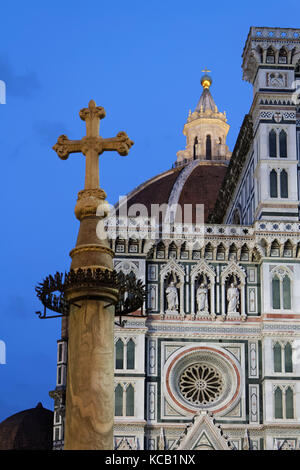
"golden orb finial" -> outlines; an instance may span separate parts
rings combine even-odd
[[[212,78],[207,74],[212,71],[208,70],[205,67],[205,69],[201,71],[205,73],[206,74],[202,76],[201,80],[201,84],[205,90],[206,87],[208,90],[212,83]]]

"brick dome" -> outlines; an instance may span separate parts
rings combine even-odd
[[[53,412],[43,407],[39,402],[36,408],[28,409],[15,414],[9,417],[0,423],[0,450],[52,450],[52,444]]]
[[[150,179],[139,186],[127,195],[127,203],[128,209],[135,204],[142,204],[146,206],[149,215],[151,214],[151,204],[179,204],[183,210],[184,204],[192,204],[193,208],[193,222],[195,222],[196,212],[196,204],[204,204],[204,218],[206,222],[209,215],[213,209],[223,180],[227,169],[227,162],[203,160],[195,160],[183,166],[173,168]]]

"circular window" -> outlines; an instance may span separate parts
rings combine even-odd
[[[240,396],[241,390],[241,386],[240,365],[234,356],[227,350],[216,345],[206,344],[200,345],[189,345],[179,349],[170,355],[165,365],[164,370],[165,377],[164,386],[164,390],[167,398],[172,407],[181,413],[183,411],[191,413],[195,413],[199,408],[204,409],[209,409],[220,413],[224,413],[234,407]]]
[[[201,364],[194,364],[184,370],[179,379],[179,390],[186,400],[194,404],[204,405],[209,403],[213,403],[221,394],[223,387],[223,382],[221,374],[213,367]]]

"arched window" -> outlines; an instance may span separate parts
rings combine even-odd
[[[160,242],[157,246],[156,253],[156,257],[159,259],[165,258],[165,246],[163,242]]]
[[[273,257],[279,257],[280,255],[280,246],[277,240],[274,240],[271,244],[270,256],[271,255]]]
[[[277,178],[277,172],[273,169],[270,173],[270,197],[273,198],[277,198],[278,196]]]
[[[294,419],[294,389],[290,386],[285,387],[281,387],[277,386],[274,393],[275,415],[275,419]]]
[[[229,260],[237,260],[237,246],[236,248],[235,244],[231,244],[233,245],[230,245],[229,250]]]
[[[287,53],[285,49],[283,47],[281,50],[280,48],[278,59],[278,63],[283,64],[287,64]]]
[[[288,273],[281,272],[283,268],[279,268],[279,274],[275,272],[272,279],[272,308],[275,310],[291,310],[292,307],[291,304],[292,295],[291,290],[291,281]]]
[[[116,350],[115,354],[116,360],[116,369],[123,369],[124,367],[124,344],[120,337],[116,343],[115,351]]]
[[[288,198],[288,176],[286,171],[284,170],[282,170],[280,174],[280,194],[281,198]]]
[[[290,343],[287,343],[285,346],[284,350],[285,360],[285,372],[293,372],[292,353],[292,347]]]
[[[249,249],[247,245],[245,244],[244,244],[241,249],[241,258],[240,256],[241,261],[248,261],[249,259]]]
[[[197,150],[198,140],[196,136],[195,138],[193,148],[193,159],[195,160],[197,157]]]
[[[115,416],[123,416],[123,388],[119,383],[115,389]]]
[[[129,384],[126,390],[126,416],[134,416],[134,389],[132,385],[130,384]]]
[[[287,156],[287,136],[286,132],[282,129],[279,134],[279,153],[281,158],[286,158]]]
[[[293,419],[294,417],[294,403],[293,405],[294,398],[293,389],[292,391],[291,387],[287,387],[285,394],[285,405],[286,419]]]
[[[135,344],[133,340],[131,339],[130,339],[127,344],[127,369],[134,369],[135,367]]]
[[[213,259],[213,248],[211,244],[209,242],[205,247],[205,253],[204,255],[205,259]]]
[[[273,50],[270,46],[267,51],[266,60],[267,63],[275,63],[275,55]]]
[[[212,136],[208,135],[206,137],[206,158],[207,160],[211,160],[212,155],[211,142],[211,137]]]
[[[274,346],[273,350],[274,356],[274,372],[282,372],[282,349],[280,344],[278,343],[277,342]]]
[[[293,371],[292,351],[292,347],[291,343],[281,344],[281,343],[277,341],[273,346],[274,371],[276,373],[292,373]]]
[[[261,64],[263,61],[263,49],[259,46],[258,45],[257,50]]]
[[[289,239],[287,240],[284,245],[283,256],[286,257],[292,257],[293,255],[293,246]]]
[[[126,384],[118,384],[115,389],[115,416],[134,416],[134,388],[132,384],[129,384],[126,388]]]
[[[225,248],[223,244],[221,243],[222,244],[218,245],[217,249],[217,253],[216,258],[218,260],[224,260],[225,258]]]
[[[282,395],[282,391],[280,387],[277,387],[275,391],[274,397],[275,401],[275,418],[278,419],[282,419],[283,417],[283,408],[282,403],[283,399]]]
[[[275,309],[280,309],[280,281],[278,277],[276,275],[272,280],[272,308]]]
[[[269,156],[272,158],[276,158],[277,156],[277,140],[276,133],[273,128],[269,133]]]
[[[283,309],[287,309],[290,310],[291,308],[291,285],[289,277],[286,275],[283,279],[282,283],[283,299]]]

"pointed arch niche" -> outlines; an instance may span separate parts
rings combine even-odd
[[[184,268],[172,259],[167,264],[163,266],[160,272],[160,314],[162,319],[165,315],[166,310],[167,312],[167,305],[166,296],[165,292],[171,281],[174,282],[178,292],[179,302],[178,315],[184,318],[184,286],[185,272]]]
[[[210,317],[215,318],[215,273],[213,269],[209,264],[203,260],[198,263],[192,268],[190,277],[191,283],[191,314],[193,319],[195,316],[195,309],[197,312],[196,299],[196,293],[197,289],[202,282],[206,283],[208,290],[208,296],[209,312],[206,316]]]
[[[222,310],[222,315],[225,320],[225,317],[237,319],[242,318],[243,321],[247,317],[245,309],[245,294],[246,274],[243,268],[236,263],[232,262],[223,268],[221,275],[221,288]],[[236,314],[228,313],[227,290],[231,283],[236,283],[239,291],[239,301],[240,305],[239,310]]]

